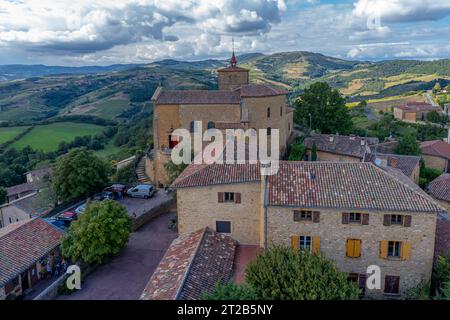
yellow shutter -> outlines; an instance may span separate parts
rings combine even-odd
[[[313,242],[312,245],[312,253],[315,254],[319,254],[320,250],[320,237],[313,237],[312,242]]]
[[[388,255],[388,241],[384,240],[383,240],[381,241],[380,242],[380,258],[387,259]]]
[[[361,256],[361,240],[354,240],[354,253],[353,257],[357,258]]]
[[[349,257],[353,257],[354,251],[354,240],[348,239],[347,242],[347,251],[346,255]]]
[[[292,249],[296,252],[298,252],[299,248],[299,237],[297,236],[291,236],[291,243]]]
[[[409,260],[411,257],[411,243],[409,242],[402,242],[401,249],[401,256],[403,260]]]

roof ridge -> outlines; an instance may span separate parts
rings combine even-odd
[[[197,255],[203,241],[205,237],[206,231],[210,228],[206,227],[205,226],[202,230],[202,234],[200,240],[198,242],[193,255],[192,256],[189,262],[188,266],[185,270],[183,277],[179,286],[175,294],[174,300],[177,300],[178,296],[180,295],[188,276],[190,271],[192,268],[193,263]]]

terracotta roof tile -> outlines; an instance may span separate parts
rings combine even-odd
[[[26,220],[9,225],[0,230],[0,287],[22,272],[30,267],[34,263],[46,255],[60,244],[60,240],[64,233],[42,219],[36,218],[37,219]]]
[[[420,144],[420,146],[422,153],[423,154],[441,157],[448,159],[450,159],[450,144],[441,140],[433,140],[431,141],[425,141]]]
[[[276,206],[314,207],[406,211],[437,212],[445,211],[423,191],[410,185],[410,180],[399,171],[395,174],[377,167],[373,163],[317,162],[288,162],[280,161],[280,171],[275,175],[268,177],[268,205]],[[214,164],[201,166],[195,170],[191,167],[192,174],[187,174],[177,179],[171,187],[178,188],[260,181],[259,165],[253,164],[228,165],[224,164]],[[396,176],[401,173],[402,179]]]
[[[312,136],[305,139],[304,143],[306,147],[311,149],[314,143],[316,144],[317,150],[325,152],[356,157],[362,159],[366,152],[367,144],[372,143],[378,143],[378,139],[374,138],[365,138],[354,136],[329,135],[327,134],[317,134]]]
[[[231,279],[236,243],[233,239],[227,236],[216,232],[208,228],[204,228],[195,232],[183,235],[173,241],[148,283],[141,296],[140,300],[173,300],[180,299],[184,300],[195,299],[200,299],[205,292],[210,292],[215,286],[218,281],[225,283]]]
[[[412,111],[416,112],[425,111],[440,110],[440,108],[438,107],[434,107],[433,105],[423,102],[408,102],[405,104],[397,106],[397,108],[407,111]]]
[[[367,155],[366,160],[375,163],[376,159],[380,159],[385,160],[387,165],[398,169],[402,171],[407,177],[411,177],[414,171],[420,164],[420,157],[416,156],[408,156],[404,155],[388,154],[372,153]]]
[[[431,195],[437,199],[445,201],[450,202],[450,175],[449,173],[445,173],[440,176],[431,182],[428,187],[428,191]]]

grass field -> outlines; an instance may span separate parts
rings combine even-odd
[[[27,129],[29,127],[24,126],[22,127],[10,127],[0,128],[0,144],[2,144],[11,140]]]
[[[96,106],[95,111],[92,112],[93,115],[96,115],[102,118],[108,119],[112,119],[123,111],[127,109],[129,104],[128,100],[120,99],[116,99],[112,100],[109,100],[101,103]]]
[[[118,152],[122,150],[121,148],[116,146],[113,144],[114,140],[114,138],[113,138],[105,145],[104,149],[99,150],[95,151],[95,154],[100,157],[105,158],[105,159],[112,155],[114,155],[118,153]]]
[[[53,151],[57,150],[59,143],[64,141],[69,142],[73,140],[77,136],[81,136],[94,135],[102,131],[103,127],[98,125],[66,122],[56,123],[47,125],[37,126],[22,138],[11,145],[12,148],[21,149],[27,146],[29,146],[36,150],[49,151]]]

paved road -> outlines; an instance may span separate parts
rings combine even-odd
[[[136,232],[132,233],[131,237],[125,249],[116,257],[108,263],[100,267],[87,277],[85,282],[83,282],[81,290],[68,296],[59,296],[58,299],[63,300],[138,300],[147,283],[163,256],[170,244],[177,236],[176,232],[169,230],[167,226],[170,218],[174,218],[174,214],[164,214],[149,222]]]
[[[425,95],[428,102],[430,104],[436,107],[440,107],[434,100],[432,96],[432,90],[431,92],[430,90],[426,92]]]

